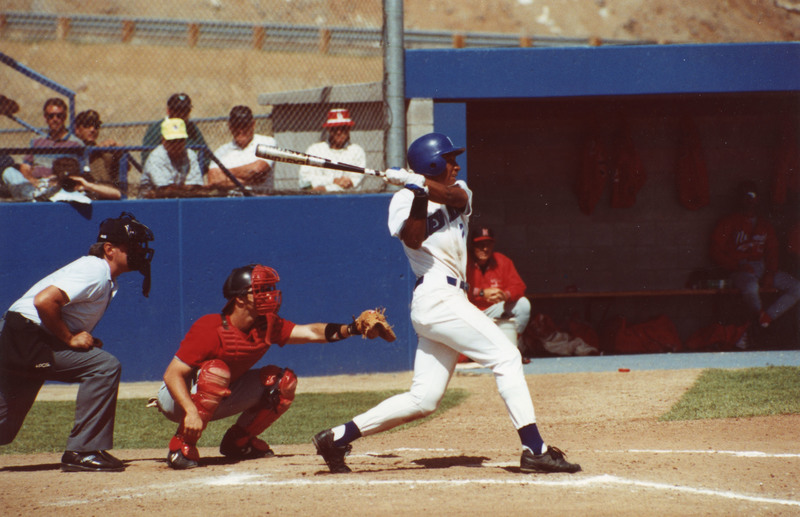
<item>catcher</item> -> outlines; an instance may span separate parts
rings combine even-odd
[[[258,436],[288,410],[294,399],[297,379],[292,369],[271,365],[252,369],[272,345],[332,342],[356,335],[372,338],[379,336],[388,341],[396,339],[381,310],[366,310],[350,324],[330,323],[296,324],[277,315],[283,296],[277,288],[279,277],[275,270],[263,265],[251,264],[233,269],[223,285],[223,294],[227,301],[220,314],[204,315],[191,326],[164,374],[164,381],[156,401],[159,409],[167,418],[180,424],[170,443],[167,464],[174,469],[189,469],[199,466],[199,454],[196,445],[208,422],[241,413],[235,424],[227,430],[220,445],[221,454],[236,461],[274,456],[272,449]]]

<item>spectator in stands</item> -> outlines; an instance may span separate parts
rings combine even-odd
[[[3,181],[14,198],[24,200],[32,200],[36,198],[45,198],[58,190],[57,179],[53,173],[52,166],[56,159],[67,156],[76,157],[76,154],[61,155],[57,154],[30,154],[25,157],[22,164],[18,167],[6,168],[3,172]],[[67,105],[61,98],[49,98],[45,103],[43,109],[44,118],[48,128],[48,136],[31,139],[30,146],[34,148],[60,148],[79,147],[83,145],[77,137],[69,133],[65,125],[67,114]]]
[[[526,284],[519,275],[511,259],[500,253],[494,251],[495,239],[493,230],[485,226],[477,226],[470,233],[468,244],[467,279],[470,288],[468,294],[470,301],[496,322],[513,319],[516,324],[517,346],[524,358],[529,356],[524,344],[523,333],[529,322],[531,309],[530,301],[525,297]]]
[[[189,120],[192,109],[192,102],[190,97],[184,93],[177,93],[170,96],[167,102],[167,119],[174,118],[179,118],[183,120],[186,127],[187,137],[186,146],[192,147],[193,146],[207,148],[206,142],[202,134],[197,125]],[[158,121],[149,126],[142,141],[142,145],[150,147],[158,146],[161,142],[162,137],[161,132],[161,127],[162,121]],[[209,165],[206,153],[198,151],[197,151],[202,174],[206,174]],[[151,151],[143,151],[142,156],[142,163],[145,163]]]
[[[272,191],[274,180],[273,169],[275,162],[256,157],[255,153],[257,145],[262,144],[270,146],[276,146],[276,141],[273,137],[255,134],[255,121],[252,111],[248,106],[239,105],[232,108],[229,114],[228,128],[234,139],[220,147],[214,153],[218,160],[244,185],[253,187],[265,193]],[[234,184],[214,162],[209,167],[206,183],[210,186],[233,187]]]
[[[203,179],[198,161],[197,154],[192,150],[186,148],[188,136],[184,121],[179,118],[167,118],[161,124],[162,143],[149,155],[145,163],[140,185],[141,191],[146,194],[156,188],[169,186],[180,187],[192,185],[203,185]]]
[[[350,115],[348,109],[340,108],[330,109],[323,127],[327,132],[327,139],[313,144],[307,148],[306,153],[339,162],[346,163],[362,167],[366,167],[366,156],[362,147],[350,141],[350,130],[355,124]],[[363,175],[359,174],[315,167],[301,166],[299,172],[299,188],[304,189],[309,189],[320,192],[342,192],[352,191],[357,188],[363,179]]]
[[[107,183],[97,181],[89,171],[82,171],[78,159],[71,157],[61,157],[54,162],[53,171],[57,178],[58,184],[61,190],[49,199],[55,201],[75,201],[88,203],[92,200],[118,200],[122,197],[120,190],[114,186]]]
[[[754,181],[742,181],[736,189],[738,207],[734,212],[723,217],[714,228],[711,238],[711,259],[729,273],[733,286],[741,291],[746,305],[751,312],[751,322],[765,328],[797,303],[800,298],[800,281],[786,272],[778,271],[779,245],[773,225],[760,214],[758,189]],[[763,310],[759,287],[768,288],[775,288],[781,293],[777,300],[767,308]]]
[[[2,171],[2,176],[0,176],[0,196],[11,198],[17,200],[31,200],[36,196],[37,190],[38,180],[31,175],[31,166],[25,163],[20,163],[16,161],[10,155],[0,155],[0,171]]]
[[[102,121],[98,112],[94,110],[86,110],[77,115],[75,121],[75,134],[86,146],[103,147],[118,147],[122,145],[115,140],[110,138],[98,141]],[[90,154],[88,166],[96,179],[109,183],[118,184],[119,172],[119,163],[122,153],[110,151],[94,151]]]

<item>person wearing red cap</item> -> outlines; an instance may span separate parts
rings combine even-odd
[[[329,111],[323,128],[327,130],[327,139],[313,144],[306,149],[307,154],[362,167],[366,167],[366,154],[362,147],[350,141],[350,132],[355,123],[351,117],[348,108],[334,108]],[[320,192],[345,192],[355,190],[363,179],[363,175],[359,174],[315,167],[301,166],[299,172],[299,189],[309,189]]]
[[[477,226],[470,233],[467,272],[467,281],[470,287],[468,295],[470,301],[496,322],[500,320],[511,320],[516,324],[517,346],[524,358],[526,358],[522,335],[530,319],[531,303],[524,296],[526,285],[518,273],[511,259],[501,253],[494,251],[495,239],[493,229],[483,226]]]

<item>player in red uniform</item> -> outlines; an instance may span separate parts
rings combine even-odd
[[[524,362],[528,362],[522,336],[530,318],[531,306],[530,301],[525,297],[526,285],[518,273],[511,259],[501,253],[494,251],[495,239],[493,231],[486,226],[478,226],[471,231],[468,245],[467,280],[470,287],[468,294],[471,302],[496,322],[502,319],[512,319],[515,324],[518,338],[516,344],[522,355]]]
[[[226,431],[219,450],[224,456],[236,459],[252,459],[275,455],[269,445],[257,437],[289,408],[294,398],[297,378],[291,369],[272,365],[251,369],[274,343],[278,345],[337,341],[359,333],[356,324],[314,323],[299,325],[278,316],[283,294],[276,287],[279,277],[274,269],[259,264],[252,264],[234,269],[223,284],[223,295],[228,300],[221,314],[208,314],[197,320],[189,330],[163,376],[164,382],[158,395],[158,406],[168,419],[181,424],[169,444],[167,464],[174,469],[187,469],[199,466],[199,455],[196,444],[208,422],[241,413],[235,424]]]
[[[711,237],[711,257],[715,263],[727,271],[730,275],[733,285],[741,291],[745,302],[752,313],[753,319],[762,327],[766,327],[796,304],[800,298],[800,281],[787,273],[778,270],[778,259],[779,245],[773,225],[759,214],[759,200],[756,183],[745,180],[738,185],[737,190],[738,210],[722,218],[715,227]],[[774,287],[781,293],[778,299],[765,309],[762,306],[759,287],[769,288]]]

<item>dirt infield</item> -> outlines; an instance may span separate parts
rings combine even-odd
[[[380,434],[357,441],[348,462],[355,472],[348,475],[330,475],[311,445],[275,446],[277,457],[238,463],[226,462],[214,448],[200,449],[206,466],[189,471],[173,471],[164,464],[165,450],[114,450],[129,466],[119,474],[61,473],[58,454],[0,456],[0,507],[5,515],[128,515],[139,514],[188,515],[486,515],[499,512],[505,515],[800,515],[800,415],[663,423],[657,420],[695,381],[700,370],[658,371],[528,375],[544,439],[566,451],[570,460],[582,463],[583,472],[576,474],[527,475],[519,473],[519,443],[490,375],[457,373],[450,386],[468,390],[471,396],[459,406],[422,425],[401,432]],[[405,388],[410,376],[406,373],[300,380],[304,391]]]

